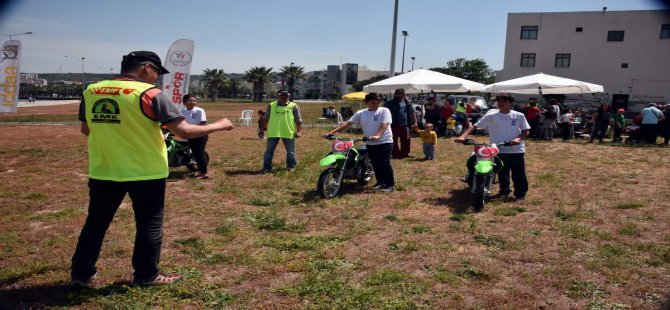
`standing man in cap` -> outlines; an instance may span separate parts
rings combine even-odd
[[[297,164],[297,157],[296,152],[295,139],[301,136],[302,119],[299,107],[296,103],[290,101],[288,91],[284,90],[279,90],[279,99],[268,104],[265,115],[262,119],[263,124],[267,126],[267,141],[266,150],[264,154],[262,173],[270,173],[272,170],[272,162],[276,146],[281,138],[287,153],[286,164],[288,171],[293,171]]]
[[[393,145],[392,158],[399,159],[409,157],[410,147],[410,129],[413,129],[417,127],[417,121],[415,112],[410,103],[405,98],[405,89],[399,88],[394,91],[393,99],[388,101],[383,105],[390,110],[392,117],[391,127],[393,138]]]
[[[189,125],[167,95],[153,85],[162,74],[169,73],[162,65],[160,58],[151,51],[136,51],[124,56],[121,65],[121,74],[109,80],[91,84],[83,93],[79,111],[82,133],[88,137],[89,185],[89,197],[88,216],[80,234],[75,252],[72,258],[71,283],[72,288],[90,288],[97,274],[96,264],[107,229],[126,194],[130,196],[135,217],[136,232],[132,263],[134,270],[134,283],[140,286],[172,283],[180,279],[179,274],[165,275],[159,273],[166,180],[168,173],[167,153],[160,126],[164,125],[174,133],[185,138],[196,138],[216,131],[233,129],[232,123],[224,118],[210,124],[199,126]]]

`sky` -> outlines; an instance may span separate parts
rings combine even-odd
[[[191,0],[185,1],[117,0],[109,1],[71,0],[8,0],[0,2],[0,34],[12,34],[30,31],[34,34],[13,37],[22,41],[21,71],[30,73],[81,72],[81,58],[85,57],[83,70],[87,73],[118,72],[121,56],[135,50],[153,50],[164,60],[169,46],[177,39],[195,40],[195,49],[191,73],[200,74],[205,69],[222,69],[227,73],[242,73],[254,66],[272,67],[276,71],[292,62],[308,71],[325,69],[327,65],[354,63],[367,66],[371,70],[388,70],[390,65],[394,0]],[[399,72],[402,66],[403,40],[406,39],[404,70],[409,71],[412,65],[410,57],[415,57],[414,68],[444,67],[449,60],[459,58],[474,59],[482,57],[493,70],[502,69],[504,54],[507,13],[535,12],[601,11],[604,6],[608,11],[666,9],[668,1],[648,0],[399,0],[395,69]],[[404,30],[410,35],[404,38],[399,33]],[[9,38],[0,35],[0,43]]]

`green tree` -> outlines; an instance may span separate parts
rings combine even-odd
[[[368,85],[385,79],[389,77],[386,75],[378,75],[376,76],[366,80],[355,82],[352,86],[353,89],[358,92],[363,91],[363,86]]]
[[[203,75],[202,79],[203,83],[207,86],[211,100],[211,102],[215,102],[217,99],[218,93],[221,87],[225,85],[226,79],[223,69],[203,69]]]
[[[472,81],[487,84],[493,83],[495,78],[493,72],[484,60],[480,58],[470,60],[463,58],[457,58],[447,62],[448,67],[434,68],[429,69],[432,70]]]
[[[263,96],[265,92],[265,84],[271,81],[273,77],[272,68],[267,68],[263,66],[261,67],[253,67],[246,71],[245,74],[244,79],[248,82],[253,84],[253,91],[254,95],[253,102],[262,102]]]
[[[335,100],[340,97],[340,88],[341,84],[339,81],[331,80],[325,83],[325,93],[328,94],[328,99]]]
[[[292,64],[288,66],[283,66],[279,74],[282,78],[286,79],[287,87],[288,85],[288,90],[291,96],[295,96],[295,85],[298,80],[303,80],[307,79],[307,75],[304,72],[304,67],[298,66]]]

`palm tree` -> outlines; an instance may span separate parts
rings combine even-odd
[[[207,87],[209,91],[211,102],[215,102],[217,100],[217,96],[220,88],[225,84],[226,78],[224,74],[224,70],[220,69],[203,69],[203,75],[202,79],[204,83]]]
[[[262,96],[265,91],[265,84],[271,81],[273,77],[272,68],[267,68],[263,66],[261,67],[253,67],[246,71],[245,74],[244,79],[248,82],[253,84],[254,102],[262,102],[263,98]]]
[[[287,84],[289,93],[294,96],[295,85],[298,80],[304,80],[308,78],[304,71],[304,67],[296,66],[292,63],[288,66],[283,66],[279,75],[286,79]]]

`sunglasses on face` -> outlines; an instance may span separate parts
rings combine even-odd
[[[153,69],[158,75],[162,75],[160,68],[159,68],[153,64],[151,63],[144,63],[144,65],[147,65]]]

